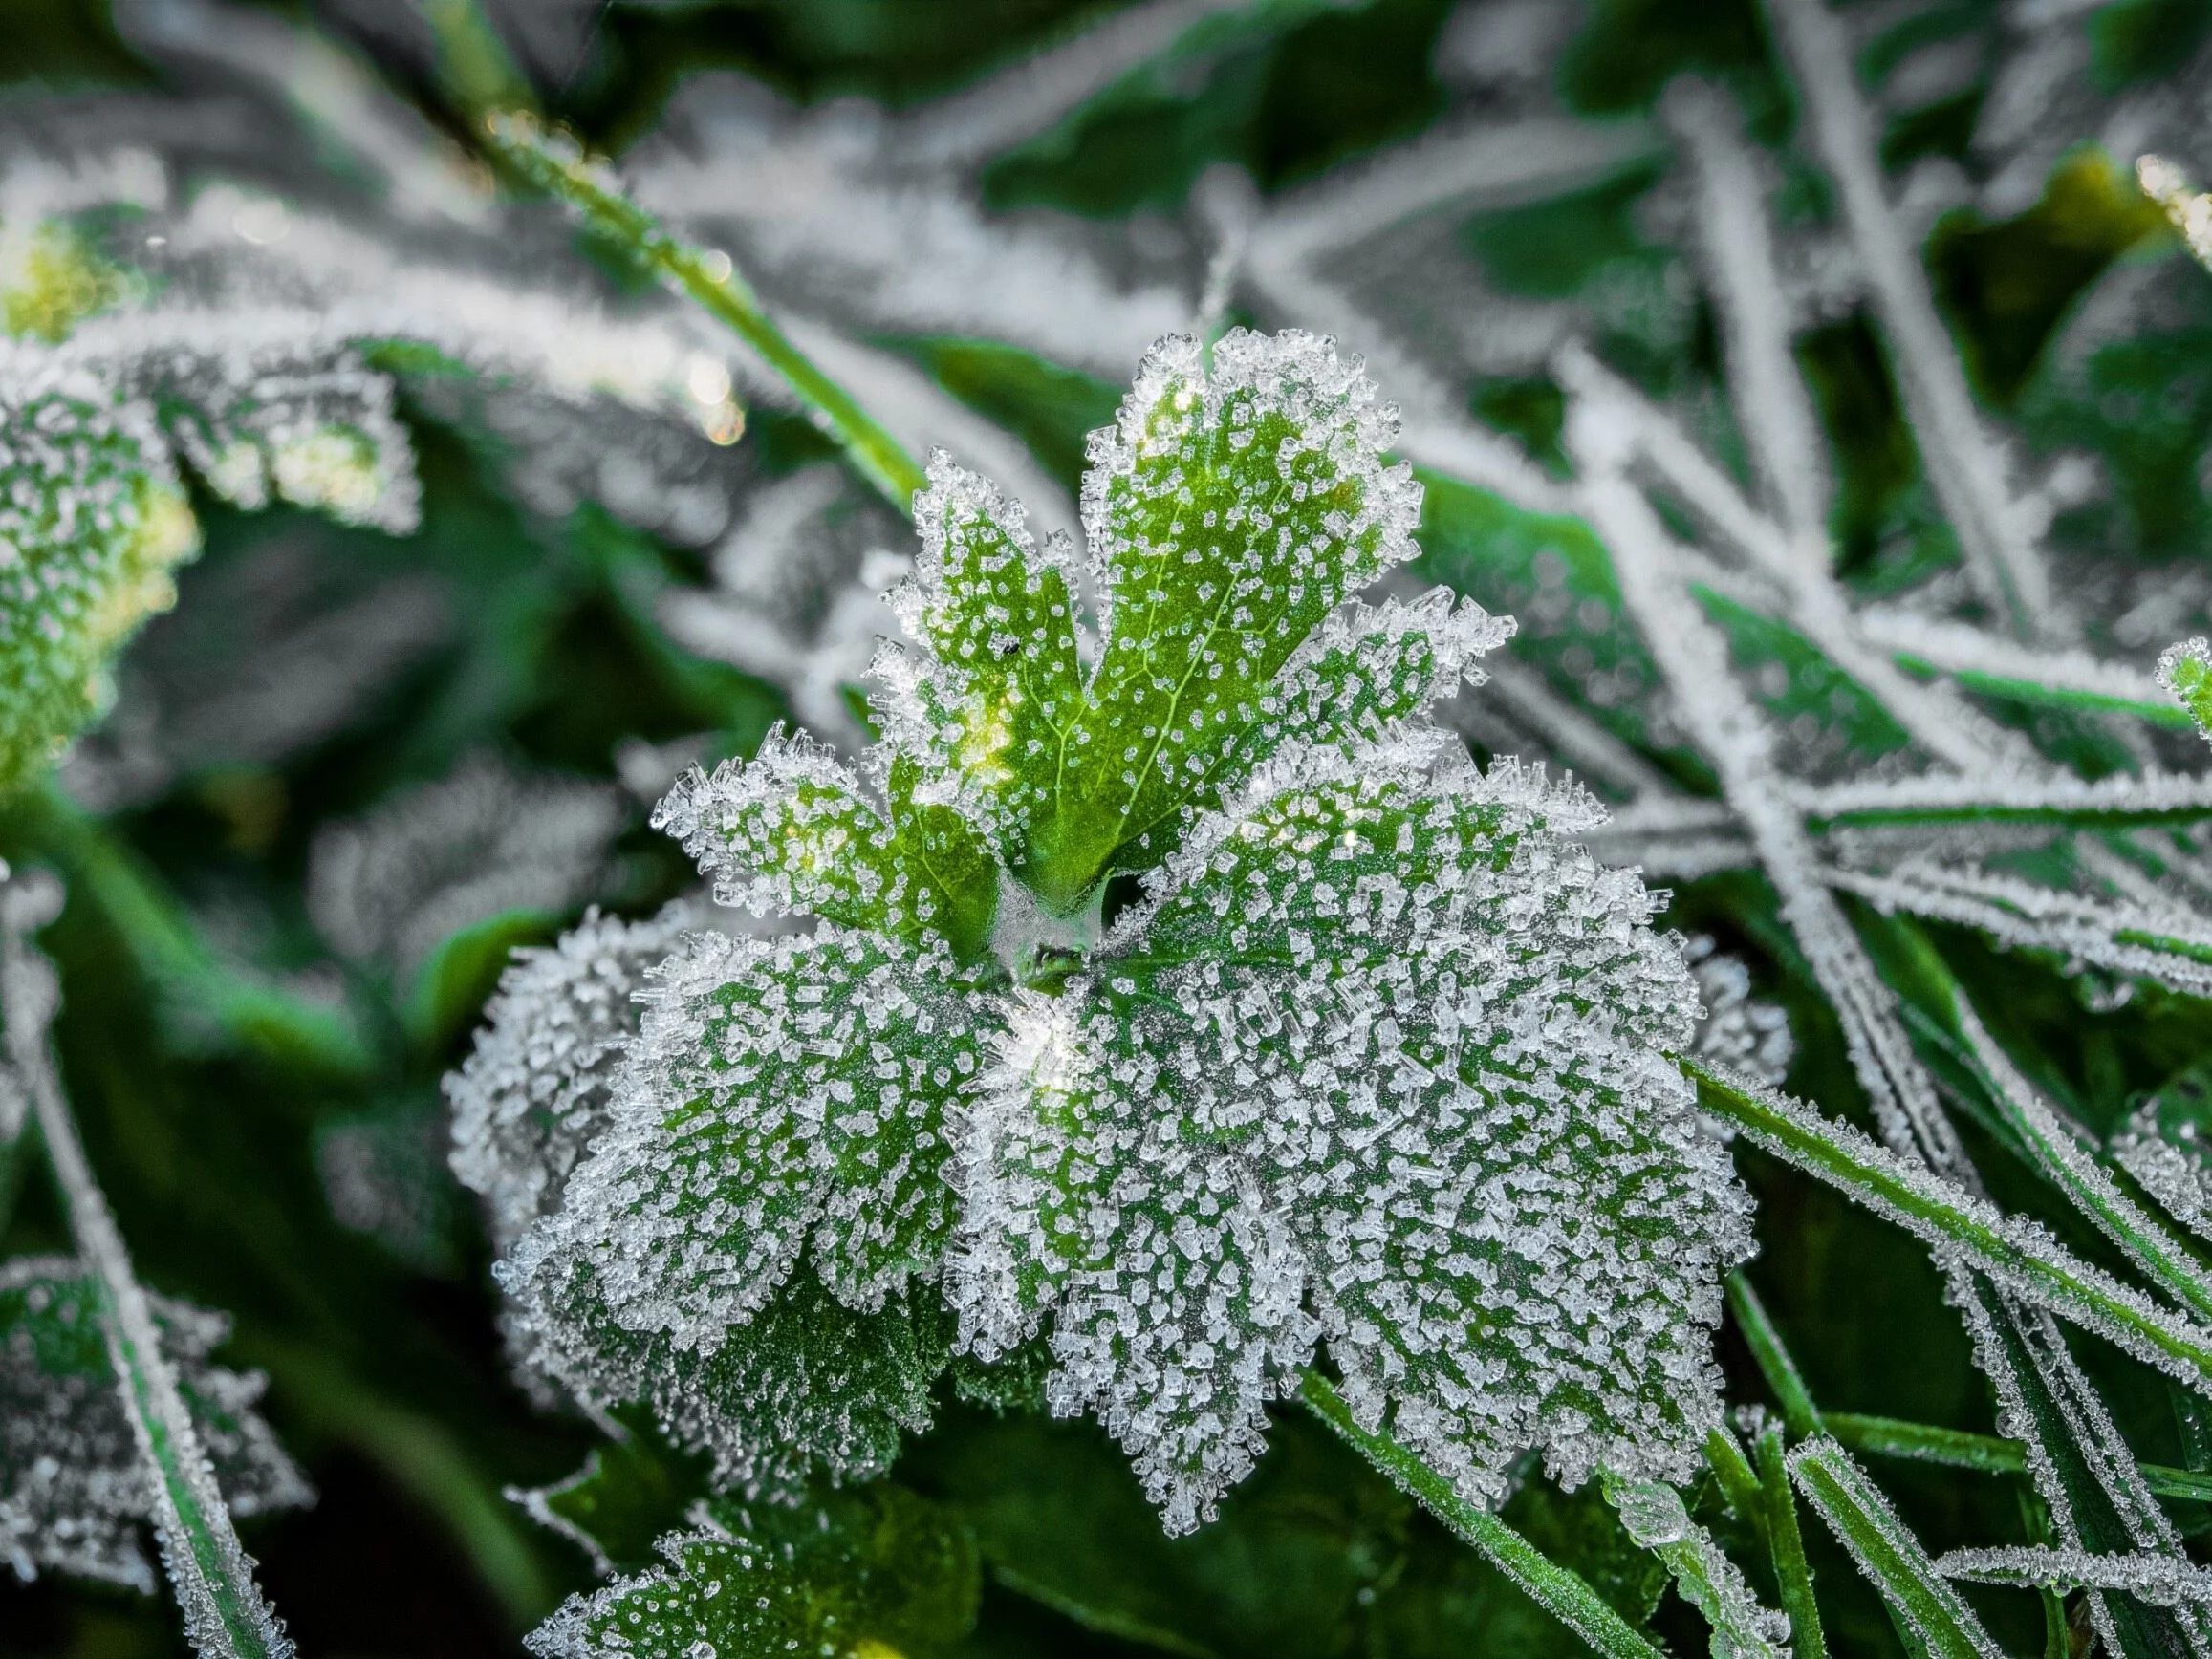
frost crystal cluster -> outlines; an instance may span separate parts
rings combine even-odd
[[[1087,557],[942,457],[916,501],[921,557],[892,601],[911,639],[878,657],[879,744],[855,769],[805,739],[772,735],[752,761],[684,778],[658,810],[726,905],[789,923],[771,937],[597,922],[518,970],[459,1079],[457,1165],[519,1239],[502,1268],[532,1363],[597,1407],[642,1398],[731,1485],[787,1491],[812,1469],[850,1477],[884,1467],[953,1355],[971,1386],[1037,1365],[1052,1411],[1094,1413],[1121,1443],[1170,1532],[1195,1527],[1263,1450],[1268,1410],[1324,1351],[1363,1426],[1386,1423],[1472,1498],[1494,1502],[1531,1449],[1560,1476],[1685,1477],[1720,1413],[1710,1345],[1723,1272],[1748,1254],[1747,1203],[1668,1054],[1692,1043],[1697,987],[1636,874],[1600,866],[1574,840],[1603,819],[1592,797],[1510,762],[1480,769],[1428,714],[1512,628],[1442,592],[1370,605],[1357,595],[1413,554],[1420,488],[1383,459],[1396,418],[1324,339],[1231,332],[1212,351],[1171,337],[1149,354],[1115,425],[1092,436],[1082,507]],[[635,1034],[619,1001],[650,956]]]
[[[61,1258],[22,1257],[0,1265],[0,1560],[24,1580],[56,1569],[152,1591],[155,1580],[140,1538],[153,1502],[145,1469],[119,1399],[92,1284],[79,1263]],[[170,1299],[153,1304],[165,1347],[228,1504],[241,1517],[308,1503],[314,1495],[254,1408],[263,1391],[263,1378],[211,1365],[207,1357],[228,1333],[228,1319]]]

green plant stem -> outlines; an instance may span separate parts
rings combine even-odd
[[[1760,1496],[1759,1477],[1735,1438],[1725,1428],[1716,1427],[1709,1432],[1705,1443],[1706,1461],[1735,1514],[1757,1528],[1763,1526],[1763,1501]]]
[[[782,377],[822,427],[842,445],[856,468],[904,516],[912,517],[914,496],[927,485],[922,470],[846,390],[795,347],[769,316],[757,296],[724,254],[692,247],[671,234],[656,217],[631,201],[605,168],[594,164],[566,140],[552,137],[528,114],[511,112],[487,117],[484,126],[493,150],[529,183],[566,203],[589,226],[617,244],[655,277],[684,292],[741,337]]]
[[[1740,1269],[1727,1276],[1725,1290],[1728,1305],[1767,1384],[1782,1410],[1790,1435],[1801,1439],[1820,1430],[1822,1418],[1800,1373],[1758,1296]]]
[[[151,1305],[133,1270],[125,1245],[87,1159],[48,1050],[46,1022],[57,991],[11,916],[0,929],[0,987],[10,1058],[26,1087],[78,1255],[90,1275],[119,1395],[143,1466],[165,1566],[189,1637],[205,1659],[291,1659],[294,1649],[261,1594],[174,1374],[162,1349]]]
[[[1998,1659],[1999,1653],[1968,1604],[1937,1571],[1923,1549],[1883,1495],[1831,1436],[1817,1435],[1800,1445],[1789,1459],[1789,1470],[1810,1502],[1854,1557],[1863,1574],[1877,1589],[1907,1648],[1937,1659]]]
[[[1776,1578],[1780,1603],[1791,1625],[1790,1647],[1795,1659],[1826,1659],[1827,1646],[1809,1562],[1805,1555],[1794,1493],[1788,1469],[1781,1428],[1770,1423],[1762,1431],[1756,1446],[1758,1478],[1763,1504],[1763,1526]]]
[[[2106,1273],[2080,1260],[2039,1230],[2015,1224],[1987,1203],[1914,1167],[1799,1104],[1682,1058],[1680,1064],[1697,1081],[1703,1108],[1735,1123],[1748,1140],[1841,1191],[1864,1207],[1904,1227],[1937,1249],[1957,1256],[2009,1292],[2109,1338],[2201,1390],[2212,1390],[2212,1331],[2168,1314]]]
[[[1836,1440],[1854,1451],[1992,1474],[2026,1474],[2026,1449],[2015,1441],[1880,1416],[1835,1412],[1824,1415],[1823,1425]],[[2163,1497],[2212,1504],[2212,1475],[2147,1462],[2139,1466],[2152,1492]]]
[[[1389,1435],[1361,1429],[1335,1388],[1310,1368],[1301,1376],[1301,1399],[1335,1433],[1398,1487],[1422,1503],[1457,1535],[1486,1557],[1500,1572],[1557,1618],[1605,1659],[1665,1659],[1659,1648],[1627,1624],[1580,1576],[1550,1560],[1532,1543],[1493,1514],[1459,1496],[1447,1478]]]

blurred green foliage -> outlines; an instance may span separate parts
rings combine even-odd
[[[306,910],[305,878],[314,835],[488,748],[528,767],[611,780],[619,743],[711,736],[707,755],[748,752],[786,705],[770,685],[675,648],[654,618],[662,592],[702,579],[701,564],[592,506],[546,518],[509,499],[492,434],[413,409],[426,511],[409,537],[345,530],[285,507],[250,517],[196,498],[207,548],[134,657],[217,683],[243,648],[227,585],[281,547],[340,584],[426,580],[447,618],[434,639],[326,738],[279,763],[185,768],[155,796],[103,816],[39,789],[0,807],[0,854],[56,868],[73,897],[46,940],[68,987],[57,1041],[90,1152],[148,1283],[236,1317],[224,1362],[269,1370],[268,1415],[322,1492],[315,1510],[247,1525],[271,1596],[308,1653],[432,1656],[505,1652],[566,1593],[594,1584],[588,1553],[503,1496],[519,1487],[628,1569],[706,1496],[699,1468],[631,1420],[626,1442],[531,1405],[507,1374],[485,1239],[433,1158],[423,1248],[340,1224],[316,1164],[334,1128],[425,1123],[509,946],[548,937],[568,916],[509,912],[445,938],[410,980],[334,959]],[[891,1489],[953,1519],[978,1552],[972,1654],[1544,1655],[1580,1650],[1559,1626],[1297,1411],[1285,1410],[1261,1470],[1194,1539],[1163,1540],[1122,1460],[1094,1426],[949,1402]],[[2040,453],[2085,451],[2112,486],[2059,520],[2061,544],[2178,568],[2204,556],[2212,384],[2212,294],[2110,156],[2074,150],[2023,213],[1944,217],[1925,256],[1977,392]],[[987,170],[987,203],[1115,219],[1180,208],[1207,166],[1233,162],[1269,193],[1433,125],[1453,97],[1434,67],[1445,0],[1273,0],[1209,23]],[[808,103],[853,96],[912,107],[1115,10],[1061,1],[753,0],[749,3],[607,7],[552,111],[613,149],[647,134],[685,75],[734,68]],[[1924,1251],[1789,1171],[1747,1153],[1764,1250],[1749,1271],[1823,1406],[1990,1433],[1990,1401]],[[1693,792],[1713,791],[1705,763],[1646,713],[1656,673],[1589,528],[1430,475],[1420,571],[1520,618],[1516,663]],[[2201,1118],[2212,1032],[2201,1004],[2143,986],[2125,998],[2045,957],[1861,911],[1854,924],[1926,1022],[1926,953],[1965,987],[2003,1044],[2095,1131],[2144,1100]],[[1632,291],[1599,340],[1624,374],[1709,406],[1718,382],[1711,319],[1648,216],[1669,172],[1660,159],[1551,198],[1463,216],[1452,244],[1498,292],[1539,301]],[[1893,592],[1956,564],[1874,321],[1856,308],[1801,337],[1798,354],[1830,436],[1842,569],[1862,598]],[[1768,140],[1789,132],[1794,106],[1750,0],[1592,0],[1554,88],[1564,107],[1598,120],[1637,119],[1685,69],[1723,76]],[[1761,876],[1728,872],[1677,884],[1663,920],[1742,953],[1798,1037],[1790,1088],[1839,1113],[1863,1107],[1841,1037]],[[1071,484],[1118,389],[999,341],[930,335],[885,341]],[[1705,603],[1776,721],[1871,764],[1900,733],[1796,634],[1710,594]],[[1562,1495],[1536,1474],[1506,1511],[1512,1523],[1681,1652],[1705,1637],[1592,1494]],[[163,1602],[51,1580],[0,1589],[0,1644],[9,1654],[119,1658],[184,1651]],[[19,96],[152,78],[90,0],[32,0],[0,30],[0,72]],[[1880,1476],[1931,1550],[2022,1536],[2017,1481],[1888,1464]],[[2204,41],[2212,11],[2195,0],[2117,0],[2082,24],[2107,88],[2168,75]],[[1563,397],[1540,373],[1466,386],[1466,407],[1556,472]],[[1898,1651],[1882,1609],[1824,1531],[1806,1530],[1837,1652]],[[2154,333],[2070,344],[2085,298],[2116,270],[2180,278]],[[2164,1390],[2108,1352],[2082,1355],[2143,1456],[2187,1461]],[[2110,1250],[2052,1204],[1993,1126],[1968,1114],[1971,1147],[2002,1202],[2037,1213],[2092,1260]],[[1963,160],[1984,76],[1885,134],[1885,161]],[[612,902],[641,913],[686,884],[682,860],[633,813]],[[61,1248],[59,1209],[19,1155],[0,1168],[7,1254]],[[2117,764],[2101,727],[1986,699],[1986,710],[2091,773]],[[833,453],[802,420],[757,410],[745,443],[770,475]],[[1871,50],[1868,74],[1996,13],[1971,3]],[[2008,1651],[2044,1641],[2033,1597],[1976,1593]],[[1757,1368],[1731,1334],[1722,1349],[1733,1399],[1765,1398]],[[1786,198],[1811,223],[1830,211],[1819,183],[1795,176]]]

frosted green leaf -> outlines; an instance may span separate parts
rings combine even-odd
[[[649,967],[666,958],[687,927],[710,925],[703,905],[680,900],[648,921],[629,922],[593,913],[551,948],[521,950],[504,975],[468,1060],[444,1081],[453,1114],[451,1166],[458,1180],[483,1197],[488,1233],[498,1249],[510,1249],[536,1218],[557,1209],[573,1165],[611,1119],[613,1087],[627,1040],[639,1023],[633,998]]]
[[[709,777],[696,771],[682,779],[654,814],[654,825],[681,842],[713,884],[717,900],[764,916],[804,912],[836,923],[908,938],[935,931],[965,955],[976,955],[987,937],[996,904],[997,873],[964,818],[943,805],[915,801],[913,764],[893,764],[889,779],[892,811],[889,818],[864,796],[861,781],[825,747],[772,728],[751,762],[726,762]]]
[[[847,1304],[868,1310],[914,1276],[933,1274],[950,1229],[952,1195],[942,1177],[947,1110],[980,1072],[985,1045],[965,980],[939,940],[907,940],[824,923],[814,935],[764,940],[692,934],[656,973],[631,1064],[618,1087],[612,1123],[570,1179],[564,1212],[542,1225],[541,1250],[588,1265],[618,1320],[635,1329],[669,1328],[680,1346],[708,1351],[766,1302],[812,1240],[813,1268]]]
[[[0,680],[10,691],[0,701],[0,790],[11,786],[50,760],[107,701],[106,663],[143,620],[174,603],[173,569],[198,550],[198,530],[158,435],[141,406],[121,402],[83,373],[47,372],[17,378],[0,399]]]
[[[2201,636],[2195,636],[2170,646],[2159,657],[2156,672],[2160,684],[2187,713],[2201,734],[2212,742],[2212,642]]]
[[[76,1262],[61,1258],[20,1258],[0,1265],[0,1560],[26,1581],[45,1569],[115,1582],[150,1593],[156,1583],[140,1538],[153,1509],[145,1468],[121,1403],[91,1285]],[[312,1501],[312,1492],[255,1410],[264,1379],[209,1364],[208,1356],[228,1333],[228,1319],[166,1298],[152,1301],[167,1355],[231,1512],[245,1517]]]
[[[816,1473],[841,1479],[868,1479],[889,1471],[904,1435],[928,1427],[933,1388],[949,1359],[954,1322],[928,1287],[888,1294],[875,1312],[856,1312],[838,1302],[811,1269],[802,1265],[755,1313],[710,1347],[683,1347],[669,1331],[628,1329],[612,1315],[588,1265],[537,1260],[530,1240],[499,1272],[523,1309],[516,1336],[527,1369],[555,1381],[595,1412],[642,1404],[680,1448],[707,1455],[717,1486],[771,1498],[794,1498]]]
[[[958,467],[941,451],[930,457],[929,486],[914,500],[922,546],[915,577],[889,595],[906,630],[929,654],[911,664],[912,729],[900,734],[939,777],[955,780],[965,798],[994,827],[1003,847],[1021,847],[1032,817],[1049,807],[1066,765],[1083,693],[1083,669],[1079,660],[1071,550],[1060,536],[1036,549],[1025,527],[1023,511],[986,481]],[[878,671],[895,676],[902,665],[891,658]]]
[[[780,1659],[795,1653],[813,1659],[922,1659],[951,1652],[975,1624],[981,1577],[974,1545],[962,1528],[934,1504],[898,1486],[830,1495],[792,1512],[716,1507],[714,1529],[662,1540],[667,1565],[618,1583],[589,1598],[574,1597],[525,1643],[541,1659]]]
[[[1174,336],[1148,353],[1116,425],[1093,435],[1082,502],[1091,573],[1101,600],[1099,661],[1077,689],[1073,629],[1054,614],[1068,584],[1059,549],[1031,552],[998,498],[949,468],[936,474],[924,533],[945,538],[906,604],[939,660],[918,674],[922,708],[893,708],[894,731],[958,722],[957,761],[1023,774],[984,787],[996,808],[1004,856],[1051,915],[1079,913],[1109,871],[1157,864],[1222,764],[1263,725],[1262,699],[1287,662],[1338,603],[1411,555],[1420,493],[1408,469],[1380,464],[1396,425],[1355,363],[1339,360],[1329,341],[1293,332],[1269,337],[1234,330],[1216,346],[1209,374],[1197,340]],[[1027,621],[1048,630],[1026,637],[1013,631]],[[976,670],[974,654],[1005,659]]]
[[[1530,1450],[1571,1485],[1603,1466],[1636,1478],[1687,1478],[1721,1409],[1710,1347],[1724,1272],[1748,1252],[1747,1201],[1668,1058],[1691,1040],[1697,986],[1635,873],[1602,869],[1572,840],[1602,817],[1590,798],[1509,763],[1483,774],[1427,714],[1512,627],[1441,592],[1370,606],[1354,595],[1410,552],[1419,488],[1380,460],[1392,424],[1358,370],[1312,336],[1229,334],[1207,369],[1194,342],[1166,341],[1149,356],[1117,427],[1094,437],[1085,507],[1100,646],[1088,650],[1066,549],[1030,542],[1017,508],[940,457],[917,506],[924,551],[898,604],[914,646],[878,659],[884,742],[853,770],[807,741],[774,736],[752,761],[681,782],[656,817],[695,856],[720,899],[813,933],[740,940],[690,934],[650,976],[594,1149],[502,1269],[540,1365],[591,1403],[646,1399],[681,1444],[715,1450],[717,1479],[769,1487],[810,1467],[846,1477],[882,1466],[899,1427],[920,1424],[946,1346],[982,1364],[1043,1354],[1049,1408],[1095,1414],[1119,1440],[1171,1533],[1194,1528],[1264,1451],[1268,1415],[1325,1343],[1360,1426],[1388,1429],[1475,1503],[1495,1503]],[[845,1365],[852,1379],[817,1407],[805,1380]],[[1110,918],[1105,878],[1137,874]]]
[[[949,1284],[968,1344],[988,1353],[1028,1336],[1050,1312],[1057,1408],[1094,1407],[1129,1450],[1172,1531],[1195,1525],[1256,1451],[1266,1405],[1324,1334],[1363,1427],[1383,1421],[1472,1497],[1502,1498],[1511,1459],[1535,1446],[1569,1485],[1603,1465],[1686,1476],[1719,1409],[1708,1347],[1724,1270],[1748,1253],[1747,1203],[1691,1113],[1691,1091],[1659,1051],[1687,1035],[1696,1001],[1677,950],[1641,925],[1649,902],[1632,873],[1605,871],[1561,836],[1596,820],[1588,800],[1510,766],[1482,775],[1431,739],[1343,758],[1309,750],[1269,767],[1241,807],[1203,823],[1062,995],[1025,999],[962,1145],[963,1242]]]

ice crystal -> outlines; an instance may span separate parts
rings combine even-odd
[[[1784,1615],[1761,1606],[1738,1569],[1707,1530],[1692,1519],[1679,1492],[1657,1480],[1608,1477],[1605,1490],[1631,1540],[1666,1562],[1683,1597],[1704,1616],[1712,1631],[1712,1659],[1783,1659],[1789,1651],[1789,1623]]]
[[[647,921],[629,922],[594,912],[552,947],[521,951],[503,976],[468,1059],[444,1082],[453,1115],[451,1167],[463,1185],[481,1195],[491,1241],[504,1254],[534,1220],[557,1208],[569,1173],[582,1153],[611,1120],[614,1079],[628,1039],[636,1032],[641,1011],[635,1002],[647,968],[665,958],[686,927],[709,925],[696,902],[679,900]]]
[[[2147,1100],[2114,1128],[2107,1145],[2112,1157],[2169,1214],[2203,1237],[2212,1238],[2212,1159],[2196,1114],[2171,1111],[2169,1099],[2162,1094]]]
[[[1206,366],[1194,341],[1167,340],[1146,360],[1116,426],[1094,436],[1083,508],[1097,616],[1086,622],[1073,548],[1030,537],[1019,508],[940,456],[916,505],[922,554],[896,604],[916,645],[878,659],[886,743],[855,770],[819,746],[774,733],[751,762],[683,779],[658,811],[729,906],[815,918],[812,933],[766,938],[687,934],[645,978],[643,1020],[618,1066],[604,1130],[501,1269],[536,1363],[596,1403],[646,1397],[683,1443],[711,1448],[723,1479],[774,1489],[814,1465],[850,1476],[881,1467],[951,1346],[989,1363],[1044,1343],[1052,1410],[1095,1412],[1122,1443],[1170,1531],[1195,1527],[1262,1450],[1267,1410],[1325,1344],[1360,1422],[1391,1428],[1471,1497],[1494,1502],[1529,1449],[1571,1483],[1603,1466],[1639,1479],[1687,1476],[1720,1410],[1710,1346],[1722,1274],[1748,1252],[1747,1202],[1667,1053],[1691,1043],[1698,989],[1634,873],[1603,869],[1573,842],[1604,816],[1591,796],[1511,762],[1479,770],[1427,713],[1511,627],[1442,592],[1370,606],[1354,595],[1412,553],[1420,488],[1380,459],[1393,428],[1362,373],[1323,340],[1230,333]],[[549,1195],[539,1148],[482,1140],[481,1186]]]
[[[19,1258],[0,1265],[0,1558],[26,1581],[45,1569],[102,1579],[151,1592],[155,1578],[141,1540],[153,1510],[148,1475],[117,1391],[93,1286],[77,1263],[62,1258]],[[154,1313],[203,1443],[230,1511],[243,1517],[312,1501],[310,1489],[254,1409],[265,1385],[258,1373],[239,1373],[208,1363],[229,1327],[226,1317],[164,1298],[153,1298]]]
[[[1981,1583],[2069,1590],[2081,1587],[2119,1591],[2158,1605],[2212,1605],[2212,1574],[2179,1558],[2154,1555],[2099,1555],[2080,1550],[2006,1546],[1952,1550],[1933,1564],[1945,1578]]]

